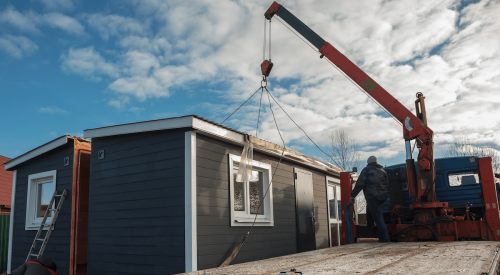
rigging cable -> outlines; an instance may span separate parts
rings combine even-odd
[[[234,111],[225,119],[220,123],[221,125],[228,119],[237,111],[253,97],[257,92],[263,88],[262,86],[261,86],[244,102]]]
[[[261,90],[262,90],[260,99],[259,108],[258,119],[256,129],[256,137],[258,137],[258,131],[259,127],[260,117],[262,102],[263,90],[265,89],[261,88]]]
[[[280,137],[283,143],[283,149],[280,158],[276,167],[275,168],[265,193],[259,203],[259,206],[255,215],[254,220],[250,228],[243,238],[241,242],[235,247],[233,251],[230,255],[219,267],[228,266],[231,262],[236,256],[248,237],[252,230],[256,222],[257,217],[263,202],[267,195],[269,191],[278,168],[283,158],[286,149],[286,145],[280,131],[274,114],[269,96],[269,90],[268,95],[269,107],[272,113],[275,124]]]
[[[266,44],[266,20],[264,17],[264,38],[263,42],[264,40],[263,49],[263,60],[265,60]]]
[[[313,144],[323,153],[329,157],[332,158],[332,156],[331,156],[322,150],[309,136],[292,118],[291,117],[277,101],[271,93],[265,88],[269,95],[271,95],[271,97],[276,103],[283,111],[294,124],[300,129]]]

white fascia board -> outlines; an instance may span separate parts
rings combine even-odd
[[[244,135],[234,131],[232,131],[197,118],[193,118],[193,123],[192,127],[199,131],[206,133],[213,136],[220,137],[221,137],[227,140],[230,140],[237,143],[243,143],[244,141]]]
[[[28,152],[18,157],[13,159],[6,163],[5,164],[5,170],[8,170],[13,167],[31,159],[35,157],[45,153],[56,148],[66,144],[68,139],[68,136],[63,136],[39,147]]]
[[[185,117],[173,118],[142,122],[120,125],[105,127],[101,128],[91,129],[84,130],[84,138],[92,138],[110,136],[152,131],[173,129],[189,127],[192,127],[194,116],[187,116]]]
[[[197,223],[196,200],[196,135],[196,131],[185,132],[185,272],[190,272],[197,271]]]

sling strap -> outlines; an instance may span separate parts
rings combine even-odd
[[[44,266],[51,274],[52,275],[57,275],[55,271],[47,267],[46,267],[40,263],[36,261],[29,261],[25,263],[28,264],[36,264]]]

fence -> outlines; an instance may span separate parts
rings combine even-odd
[[[10,215],[0,215],[0,273],[4,272],[7,268],[8,252],[8,245],[9,231]]]

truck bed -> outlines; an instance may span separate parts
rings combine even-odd
[[[421,242],[384,244],[380,243],[363,243],[347,245],[295,254],[257,261],[233,265],[227,267],[210,269],[189,273],[190,274],[278,274],[282,271],[288,271],[293,268],[306,274],[443,274],[497,274],[499,256],[500,242],[480,241],[465,241],[463,242]]]

